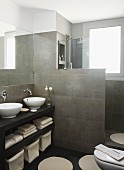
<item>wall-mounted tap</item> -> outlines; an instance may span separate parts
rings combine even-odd
[[[3,98],[4,102],[5,102],[8,94],[7,93],[4,89],[1,93],[1,97]]]
[[[32,91],[28,88],[25,90],[21,90],[24,92],[28,92],[30,96],[31,94],[32,96]]]
[[[27,88],[27,90],[30,96],[31,94],[32,96],[32,91],[31,90]]]

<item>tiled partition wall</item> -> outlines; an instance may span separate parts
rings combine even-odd
[[[106,130],[111,130],[120,131],[124,132],[124,124],[123,126],[124,122],[124,81],[113,81],[108,80],[107,82],[106,80],[106,109],[105,107],[106,113]]]
[[[56,47],[57,43],[57,32],[51,32],[49,33],[43,33],[35,34],[34,39],[34,91],[35,95],[44,96],[46,95],[44,88],[45,88],[45,85],[51,86],[54,88],[52,101],[56,108],[55,111],[55,120],[54,143],[55,145],[88,153],[92,153],[94,149],[94,146],[104,141],[104,127],[105,121],[104,123],[105,115],[105,77],[104,70],[83,70],[79,69],[69,70],[56,70],[56,57],[57,51]]]

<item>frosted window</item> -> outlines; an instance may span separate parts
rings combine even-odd
[[[92,68],[104,68],[106,69],[106,73],[120,73],[121,52],[121,26],[117,26],[115,27],[111,27],[95,29],[91,29],[90,32],[90,36],[89,53],[90,57],[89,62],[89,67]]]

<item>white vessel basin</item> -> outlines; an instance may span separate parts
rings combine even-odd
[[[1,103],[0,106],[0,114],[2,118],[11,118],[16,117],[16,115],[20,112],[23,105],[20,103]]]
[[[29,98],[24,98],[23,100],[26,105],[32,110],[36,110],[42,106],[45,102],[46,99],[42,97],[27,97]]]

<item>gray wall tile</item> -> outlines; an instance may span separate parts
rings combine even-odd
[[[70,118],[71,110],[71,97],[69,96],[59,96],[55,95],[53,100],[53,104],[54,103],[56,107],[55,111],[56,117],[59,117]]]
[[[80,145],[82,145],[82,143],[86,143],[86,139],[87,141],[86,136],[87,135],[86,132],[87,134],[86,129],[86,121],[85,120],[75,119],[71,119],[71,130],[70,137],[70,141],[78,141],[76,142],[80,141]]]
[[[25,84],[23,85],[18,85],[4,86],[0,86],[0,94],[3,90],[7,90],[6,91],[8,94],[6,100],[6,102],[21,102],[21,103],[23,102],[23,98],[27,97],[30,95],[27,93],[25,93],[21,91],[25,89],[26,90],[27,88],[31,89],[31,90],[34,95],[34,85],[32,84]],[[3,103],[4,102],[2,97],[0,97],[0,103]]]
[[[69,140],[70,136],[70,119],[68,118],[59,117],[55,117],[55,133],[54,131],[55,138],[57,138],[63,140]]]
[[[53,87],[52,103],[56,106],[55,115],[54,145],[61,146],[67,148],[90,153],[94,150],[94,146],[100,142],[104,140],[104,132],[103,132],[105,120],[105,74],[104,70],[87,69],[83,70],[82,69],[62,70],[56,70],[55,64],[56,62],[56,58],[57,34],[59,34],[55,32],[50,32],[52,33],[47,33],[35,34],[34,41],[35,41],[34,54],[34,91],[35,95],[41,95],[47,97],[44,89],[46,85]],[[97,131],[97,126],[98,126],[101,131]],[[95,131],[96,129],[96,133],[92,133]]]

